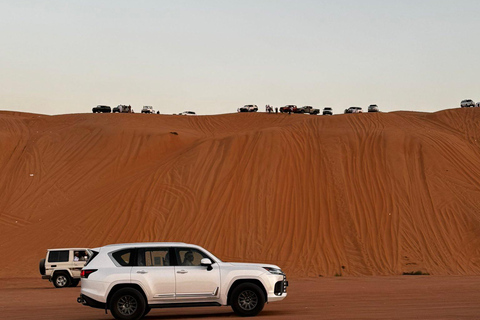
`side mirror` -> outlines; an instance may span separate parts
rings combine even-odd
[[[201,264],[202,266],[206,266],[207,267],[207,271],[209,271],[213,269],[212,265],[212,261],[211,260],[207,258],[203,258],[202,260],[201,258]]]

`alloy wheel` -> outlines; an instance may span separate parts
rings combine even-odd
[[[137,310],[138,306],[137,301],[133,296],[129,295],[124,295],[126,296],[123,296],[118,300],[117,305],[118,311],[123,315],[127,315],[125,316],[131,315]]]
[[[246,290],[242,292],[241,292],[238,298],[238,303],[240,307],[244,310],[248,311],[252,310],[257,306],[258,302],[258,298],[255,292],[254,292],[250,290]]]

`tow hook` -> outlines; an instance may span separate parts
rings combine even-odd
[[[82,298],[81,296],[77,298],[77,303],[85,304],[85,299],[84,301],[83,296]]]

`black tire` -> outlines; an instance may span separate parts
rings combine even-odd
[[[75,287],[79,284],[80,280],[81,279],[72,279],[71,284],[70,286],[73,287]]]
[[[52,280],[55,287],[58,288],[62,288],[69,287],[71,284],[71,280],[72,280],[70,276],[67,272],[55,272],[55,273]]]
[[[45,263],[45,259],[41,259],[39,265],[39,271],[41,275],[45,275],[46,274]]]
[[[151,308],[147,305],[145,309],[145,313],[144,311],[143,317],[145,317],[151,310]]]
[[[114,293],[111,300],[110,304],[110,308],[111,312],[115,319],[120,320],[137,320],[143,318],[147,307],[146,302],[142,294],[137,290],[133,288],[123,288]]]
[[[238,286],[233,290],[231,298],[231,306],[234,312],[239,316],[245,317],[249,317],[254,316],[261,312],[264,306],[265,302],[265,297],[263,292],[258,285],[251,283],[243,283]]]

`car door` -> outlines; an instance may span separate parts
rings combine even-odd
[[[73,253],[68,249],[63,249],[58,250],[50,250],[49,253],[46,265],[47,270],[49,270],[49,275],[54,270],[69,270],[71,266],[70,262],[73,258]]]
[[[213,263],[211,267],[202,266],[200,262],[202,258],[207,258],[214,262],[214,260],[204,252],[196,248],[178,247],[175,250],[176,264],[175,268],[176,290],[175,289],[176,302],[182,302],[180,301],[191,302],[214,301],[220,296],[220,269],[218,263]]]
[[[147,298],[150,304],[159,304],[163,302],[175,299],[175,267],[171,265],[170,260],[169,247],[148,247],[146,248],[137,248],[136,261],[131,271],[131,281],[137,283],[142,286],[146,292]]]

